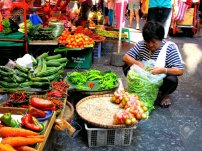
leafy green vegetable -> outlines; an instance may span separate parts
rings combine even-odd
[[[84,85],[87,85],[87,81],[98,81],[97,83],[99,84],[96,90],[104,90],[114,88],[117,84],[118,79],[117,75],[113,72],[112,71],[102,72],[98,70],[88,70],[90,71],[80,72],[73,72],[67,75],[66,77],[66,81],[70,81],[71,83],[76,85],[76,88],[83,90],[90,90],[90,88]]]
[[[2,24],[4,27],[10,27],[10,24],[9,19],[3,19]]]

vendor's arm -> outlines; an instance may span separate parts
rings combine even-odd
[[[142,47],[144,43],[145,42],[141,41],[139,42],[132,48],[123,56],[123,62],[124,62],[128,65],[130,66],[134,64],[135,64],[141,67],[142,68],[144,67],[143,63],[141,61],[142,59],[140,58],[142,58],[140,54],[141,50],[142,52]]]
[[[123,61],[128,65],[130,66],[134,64],[135,64],[141,67],[142,68],[144,68],[144,66],[142,62],[137,60],[136,60],[132,57],[127,54],[126,53],[123,57]]]
[[[183,74],[184,73],[184,69],[176,68],[163,68],[155,67],[157,68],[153,68],[151,71],[152,74],[163,74],[164,73],[168,75],[177,75],[178,76]]]
[[[179,76],[183,74],[184,72],[184,67],[182,62],[181,55],[177,47],[177,45],[175,45],[171,44],[171,46],[170,44],[167,50],[166,59],[166,63],[165,68],[159,68],[157,67],[152,69],[151,72],[151,73],[155,74],[159,74],[164,73],[168,75],[174,75]]]

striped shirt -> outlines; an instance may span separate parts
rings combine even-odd
[[[152,54],[151,52],[146,46],[145,42],[143,41],[138,42],[134,47],[129,50],[126,54],[130,56],[136,60],[141,61],[146,61],[150,59],[155,60],[157,60],[157,58],[163,46],[166,42],[167,41],[163,40],[162,43],[161,47],[156,51]],[[170,44],[167,49],[166,54],[166,58],[165,67],[168,68],[178,68],[182,69],[184,68],[181,60],[177,50],[175,46],[172,44]]]

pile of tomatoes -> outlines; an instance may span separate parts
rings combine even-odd
[[[115,91],[111,101],[114,103],[118,103],[121,108],[123,108],[125,109],[118,112],[113,116],[114,120],[114,124],[120,124],[133,125],[138,123],[141,119],[145,119],[148,118],[146,113],[148,110],[146,106],[142,103],[137,95],[133,94],[128,94],[130,93],[123,91],[125,90],[117,90],[119,91]]]
[[[62,44],[66,44],[65,47],[68,48],[83,48],[88,46],[94,44],[94,40],[92,38],[88,38],[90,37],[83,35],[85,34],[80,33],[72,35],[71,34],[68,30],[64,30],[60,37],[58,38],[58,42]]]

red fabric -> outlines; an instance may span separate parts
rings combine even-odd
[[[185,2],[188,6],[189,9],[192,5],[193,0],[186,0],[186,2]]]
[[[179,6],[178,11],[178,12],[174,18],[175,21],[179,21],[180,22],[184,20],[185,13],[189,6],[185,3],[180,0],[179,1],[178,8]]]

